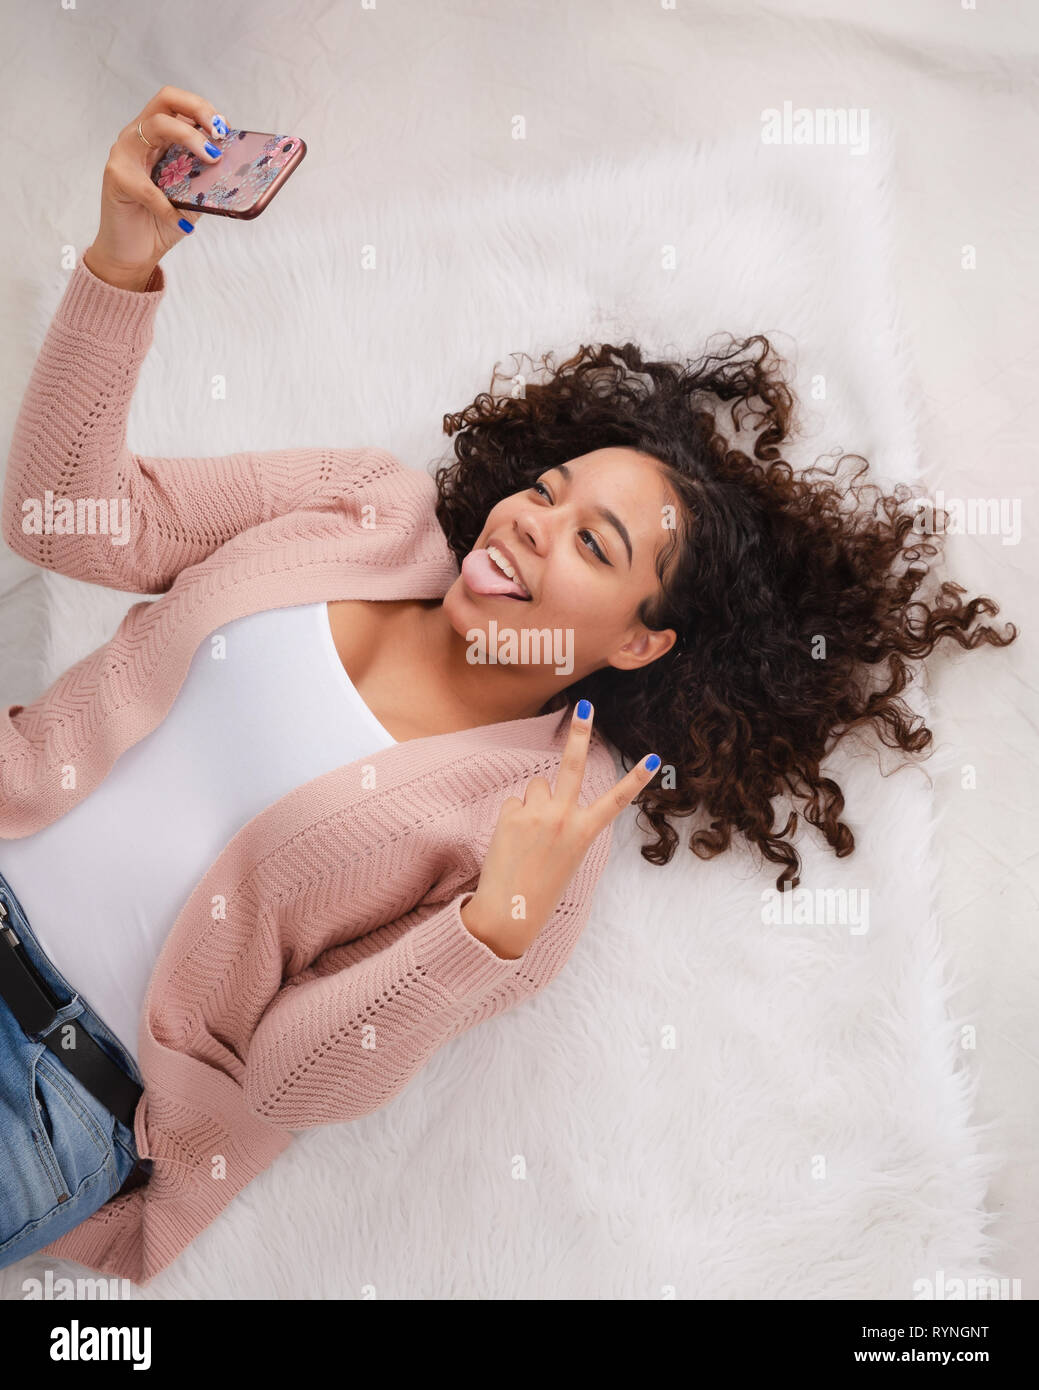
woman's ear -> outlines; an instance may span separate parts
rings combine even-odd
[[[645,666],[665,655],[677,642],[677,635],[674,629],[656,630],[640,627],[634,636],[616,651],[609,659],[609,664],[618,669],[625,670],[637,669]]]

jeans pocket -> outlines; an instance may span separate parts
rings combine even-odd
[[[54,1188],[56,1202],[63,1202],[75,1197],[87,1183],[97,1184],[105,1173],[110,1184],[114,1173],[112,1160],[113,1143],[109,1127],[107,1134],[98,1112],[105,1113],[99,1103],[89,1097],[81,1083],[65,1068],[43,1042],[34,1046],[30,1070],[30,1096],[34,1113],[33,1138],[40,1161]]]
[[[38,1250],[73,1229],[115,1195],[131,1166],[131,1154],[116,1142],[112,1132],[117,1122],[42,1043],[28,1041],[22,1031],[7,1027],[7,1052],[0,1048],[0,1094],[5,1122],[0,1128],[0,1269]],[[0,1037],[11,1021],[0,1009]]]

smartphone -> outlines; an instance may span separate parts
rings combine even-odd
[[[243,219],[253,219],[262,212],[305,157],[307,146],[301,138],[232,128],[226,136],[219,138],[206,131],[207,139],[223,150],[223,157],[214,163],[206,162],[185,146],[175,143],[162,156],[151,171],[152,179],[175,207]]]

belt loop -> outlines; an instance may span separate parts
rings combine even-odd
[[[83,1012],[85,1007],[84,1002],[77,994],[73,994],[72,999],[66,1004],[57,1009],[50,1022],[41,1029],[27,1034],[34,1042],[42,1041],[58,1027],[79,1017]],[[63,1048],[62,1051],[71,1050]]]

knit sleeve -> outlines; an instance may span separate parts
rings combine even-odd
[[[13,433],[2,498],[2,532],[9,547],[30,562],[77,579],[135,593],[164,593],[182,570],[201,561],[235,535],[265,521],[299,509],[340,505],[343,496],[352,496],[359,511],[365,503],[396,502],[408,492],[409,471],[383,449],[308,448],[234,453],[225,456],[153,458],[133,453],[126,444],[127,420],[140,368],[152,342],[155,316],[165,293],[165,272],[158,266],[145,292],[121,289],[96,277],[80,258],[55,313],[31,373]]]
[[[609,855],[609,827],[594,842],[551,918],[525,953],[512,961],[500,958],[466,929],[459,912],[472,893],[463,893],[400,935],[392,944],[347,968],[284,987],[265,1013],[251,1040],[245,1066],[244,1095],[249,1112],[289,1130],[354,1120],[377,1110],[401,1091],[439,1047],[471,1027],[502,1012],[548,983],[566,962],[589,916],[593,889]]]

